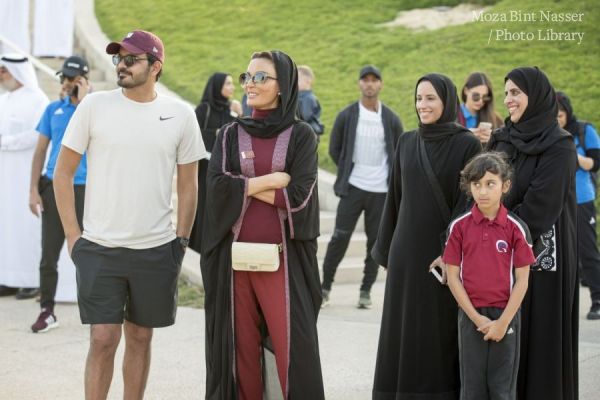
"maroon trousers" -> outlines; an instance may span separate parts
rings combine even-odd
[[[264,317],[274,349],[279,379],[284,399],[287,397],[287,384],[289,357],[286,307],[285,270],[282,255],[279,269],[274,272],[252,272],[234,271],[234,303],[235,343],[238,393],[240,400],[263,400],[263,388],[261,358],[261,336],[259,331],[260,317],[259,309]]]

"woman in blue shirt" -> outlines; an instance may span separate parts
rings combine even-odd
[[[579,257],[578,261],[582,280],[589,286],[592,303],[591,309],[587,315],[587,319],[600,320],[600,253],[597,246],[596,229],[596,210],[594,201],[596,197],[596,182],[591,173],[600,170],[600,139],[594,127],[589,123],[577,120],[569,98],[564,92],[556,92],[559,105],[558,120],[560,127],[571,133],[574,137],[577,150],[579,167],[576,172],[576,190],[578,209],[578,251]]]
[[[492,132],[503,125],[502,119],[494,110],[494,97],[491,83],[488,77],[482,72],[473,72],[467,79],[461,91],[461,98],[463,103],[458,114],[458,122],[465,127],[471,130],[480,140],[483,146],[488,142]]]

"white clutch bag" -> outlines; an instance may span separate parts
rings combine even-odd
[[[281,244],[270,244],[241,242],[232,242],[232,265],[233,269],[238,271],[261,272],[273,272],[278,270],[280,262],[279,253],[282,251]]]

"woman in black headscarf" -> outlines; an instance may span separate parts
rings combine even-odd
[[[494,134],[489,144],[490,149],[507,153],[514,171],[511,190],[505,199],[505,205],[522,219],[529,227],[534,243],[534,249],[537,259],[536,264],[531,266],[529,288],[521,309],[522,326],[520,363],[517,390],[518,399],[570,400],[578,398],[578,318],[577,251],[575,177],[577,158],[572,136],[558,127],[557,119],[558,106],[555,92],[545,74],[536,67],[523,67],[512,70],[505,78],[505,103],[511,116],[505,120],[506,126]]]
[[[204,90],[201,100],[195,111],[198,123],[200,127],[203,141],[208,152],[211,152],[215,142],[217,130],[223,126],[233,121],[240,111],[241,107],[239,102],[232,99],[235,88],[231,75],[220,72],[216,72],[209,79]],[[198,199],[197,210],[190,238],[189,247],[200,253],[203,222],[203,213],[205,208],[206,188],[206,177],[208,165],[208,160],[204,159],[199,161],[198,176]]]
[[[373,399],[458,399],[460,387],[458,361],[457,306],[447,286],[441,285],[429,271],[430,263],[441,254],[445,231],[452,217],[466,209],[466,200],[459,187],[460,172],[466,163],[481,150],[480,142],[470,131],[456,123],[459,104],[455,85],[444,75],[428,74],[418,80],[415,93],[415,107],[420,121],[418,129],[401,135],[397,145],[390,185],[382,217],[378,238],[372,252],[373,258],[388,270],[373,393]]]
[[[317,142],[310,126],[295,119],[298,92],[296,66],[290,57],[279,51],[254,53],[246,72],[239,77],[253,111],[252,118],[240,118],[219,131],[208,169],[206,217],[202,247],[201,267],[205,291],[207,399],[262,399],[266,381],[275,378],[267,376],[270,369],[265,367],[264,348],[270,348],[274,351],[279,381],[284,399],[324,399],[316,325],[321,296],[316,254],[319,229],[319,213],[317,189]],[[232,242],[281,244],[280,265],[275,272],[247,272],[232,269]]]

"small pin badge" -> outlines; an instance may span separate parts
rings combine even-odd
[[[242,151],[241,154],[242,158],[245,159],[253,159],[255,156],[254,152],[252,150],[250,151]]]

